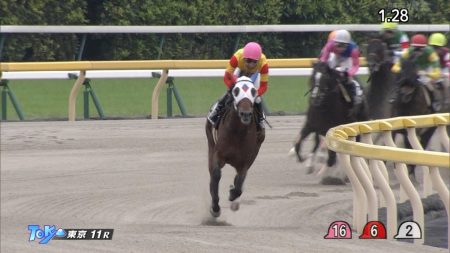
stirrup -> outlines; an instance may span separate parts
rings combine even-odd
[[[355,106],[360,106],[358,105],[362,104],[363,100],[363,97],[358,95],[357,95],[353,97],[353,102]]]
[[[264,124],[266,117],[264,113],[263,111],[261,115],[258,115],[257,120],[258,122],[257,123],[259,128],[261,129],[265,129],[265,122]]]
[[[261,120],[259,123],[259,128],[261,129],[265,129],[266,128],[265,125],[264,120]]]
[[[208,114],[207,119],[214,127],[217,123],[219,118],[218,112],[216,111],[212,111]]]
[[[434,112],[439,112],[442,108],[441,103],[437,101],[434,102],[433,103],[432,101],[431,106]]]
[[[220,117],[218,112],[216,111],[212,111],[208,116],[207,118],[210,123],[214,126],[216,126],[219,121],[219,119]]]

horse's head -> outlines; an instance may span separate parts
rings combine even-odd
[[[253,105],[257,96],[257,91],[251,79],[245,76],[241,76],[243,77],[238,78],[236,83],[233,89],[232,88],[232,93],[234,101],[234,107],[237,111],[240,119],[243,124],[247,125],[251,123],[253,116]]]
[[[367,57],[366,57],[370,73],[373,73],[378,71],[383,63],[388,62],[388,52],[386,43],[385,43],[379,39],[371,39],[368,44],[367,47],[367,52],[366,50]]]
[[[345,78],[341,76],[339,70],[334,69],[330,68],[326,62],[318,62],[313,64],[313,74],[311,80],[313,82],[314,86],[318,88],[317,93],[315,97],[311,102],[313,106],[320,106],[323,102],[327,100],[327,97],[337,95],[334,93],[338,92],[338,83],[343,83]]]

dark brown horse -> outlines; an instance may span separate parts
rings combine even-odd
[[[424,85],[420,83],[417,69],[412,59],[403,59],[401,65],[401,70],[397,78],[397,83],[396,98],[392,106],[391,111],[391,117],[404,116],[421,115],[433,113],[430,102],[430,94],[427,89]]]
[[[338,71],[329,67],[327,63],[323,62],[318,62],[314,64],[311,81],[315,83],[310,100],[305,123],[300,133],[300,137],[294,145],[295,151],[299,161],[305,161],[301,154],[301,150],[302,144],[309,134],[313,133],[325,136],[329,129],[338,125],[349,123],[356,121],[363,121],[368,120],[365,101],[354,112],[352,102],[347,100],[351,97],[351,94],[344,86],[345,80]],[[330,167],[336,163],[336,153],[328,149],[328,155],[327,166]],[[323,178],[321,183],[328,184],[340,184],[344,182],[335,178]]]
[[[379,39],[375,38],[369,41],[367,48],[366,55],[369,71],[369,78],[368,82],[370,83],[368,90],[367,97],[369,116],[372,119],[381,119],[390,117],[389,104],[389,100],[392,96],[392,93],[395,87],[395,74],[391,71],[392,63],[392,56],[389,55],[389,52],[385,43]]]
[[[236,200],[242,195],[242,187],[248,171],[257,156],[261,145],[265,137],[264,129],[257,130],[256,116],[253,105],[257,95],[257,92],[249,78],[245,77],[240,77],[231,92],[233,99],[232,105],[227,108],[216,131],[211,123],[207,120],[205,128],[208,141],[209,170],[210,176],[210,192],[212,199],[212,203],[210,212],[213,217],[220,217],[221,210],[219,204],[219,198],[218,187],[221,176],[221,170],[227,163],[235,168],[237,173],[234,179],[234,183],[231,187],[229,197],[229,201],[231,201],[231,210],[236,211],[239,207],[239,202]]]
[[[430,102],[431,102],[430,94],[425,86],[418,79],[418,72],[412,58],[408,59],[403,59],[401,65],[401,70],[397,78],[397,84],[396,97],[391,109],[391,117],[405,116],[422,115],[435,113],[433,112]],[[435,128],[422,128],[418,134],[420,137],[420,142],[423,148],[425,149],[435,130]],[[406,148],[412,148],[406,136],[406,131],[402,130],[397,132],[403,134]],[[409,172],[412,177],[414,177],[414,171],[412,166],[409,166]]]

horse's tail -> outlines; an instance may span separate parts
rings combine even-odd
[[[213,166],[213,157],[215,145],[215,142],[213,132],[213,125],[208,121],[210,120],[206,120],[205,129],[206,134],[208,143],[208,167],[210,171],[212,170]]]

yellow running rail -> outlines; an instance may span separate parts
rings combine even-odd
[[[336,151],[340,162],[343,166],[352,186],[353,192],[353,224],[358,232],[362,232],[367,221],[378,220],[378,208],[386,203],[387,209],[387,234],[390,239],[394,238],[397,228],[397,203],[393,192],[389,184],[387,169],[383,161],[390,161],[395,163],[394,173],[400,184],[400,201],[406,200],[405,196],[410,199],[413,210],[413,219],[424,230],[424,214],[423,207],[419,193],[415,188],[409,178],[406,164],[421,165],[424,173],[423,180],[423,193],[425,197],[430,195],[433,188],[437,191],[446,208],[447,217],[450,217],[449,205],[450,199],[449,190],[439,172],[439,167],[450,169],[449,139],[446,127],[450,125],[450,113],[437,114],[406,117],[401,117],[363,122],[359,122],[338,126],[329,130],[326,136],[326,142],[329,149]],[[416,135],[416,128],[425,128],[427,127],[436,127],[435,133],[446,152],[424,151]],[[392,131],[406,128],[408,139],[414,149],[397,148],[393,140]],[[384,146],[373,144],[372,133],[381,133]],[[424,236],[420,239],[415,239],[415,243],[424,243]],[[378,198],[374,184],[381,190]],[[360,136],[360,142],[356,142],[356,136]]]
[[[76,116],[76,98],[81,86],[85,79],[86,71],[93,70],[148,70],[161,69],[162,73],[160,78],[152,93],[152,106],[151,111],[152,119],[158,119],[158,106],[160,92],[168,77],[169,69],[221,69],[225,70],[228,60],[132,60],[128,61],[84,61],[38,62],[4,62],[0,63],[0,78],[2,72],[37,71],[80,71],[77,79],[71,91],[69,99],[68,112],[68,117],[69,121],[74,121]],[[304,68],[311,67],[313,62],[318,60],[315,58],[295,58],[291,59],[268,59],[270,68]],[[366,60],[361,56],[360,61],[361,66],[366,66]]]

